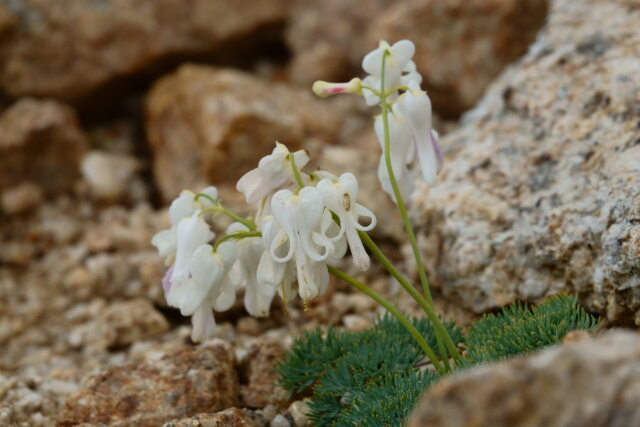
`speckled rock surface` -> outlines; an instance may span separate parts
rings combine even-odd
[[[446,161],[437,186],[429,190],[424,184],[414,196],[413,215],[421,232],[421,240],[433,280],[450,298],[479,313],[518,300],[535,301],[556,293],[576,293],[587,308],[616,321],[640,320],[640,203],[640,34],[637,30],[640,14],[636,2],[593,0],[579,2],[554,0],[548,24],[525,58],[502,75],[490,88],[485,98],[466,119],[460,129],[442,139]]]
[[[162,427],[228,427],[262,427],[267,425],[266,421],[253,416],[246,411],[236,408],[231,408],[216,413],[208,414],[202,414],[189,418],[165,423]]]
[[[237,405],[238,383],[236,373],[233,368],[234,360],[230,347],[223,343],[217,343],[205,348],[194,350],[184,350],[167,356],[152,364],[131,364],[119,367],[114,367],[88,379],[79,393],[68,398],[60,415],[57,425],[61,427],[78,425],[84,423],[104,423],[114,426],[123,426],[155,427],[170,419],[191,416],[201,412],[213,412]]]
[[[17,1],[3,0],[0,4],[0,74],[0,88],[16,97],[25,95],[46,96],[66,100],[74,100],[83,97],[119,77],[138,72],[154,65],[157,61],[178,55],[193,54],[210,54],[228,48],[240,39],[259,34],[263,27],[284,22],[290,0],[261,0],[252,2],[251,7],[238,8],[235,0],[198,0],[187,2],[180,0],[160,0],[149,2],[130,0],[85,1],[65,0],[58,1],[38,0],[25,0]]]
[[[481,366],[443,380],[432,387],[426,392],[410,419],[409,426],[455,427],[459,426],[480,427],[524,426],[535,427],[568,427],[572,426],[617,427],[640,425],[640,336],[633,331],[611,330],[598,339],[565,344],[525,358],[518,358],[497,364]]]
[[[428,90],[437,112],[453,117],[474,105],[490,82],[511,62],[525,53],[528,45],[533,41],[547,14],[547,0],[414,0],[398,2],[374,0],[361,1],[356,8],[350,3],[339,0],[301,1],[296,4],[288,31],[288,41],[295,55],[290,73],[293,80],[307,85],[316,79],[340,80],[361,74],[360,63],[364,54],[376,47],[380,38],[392,42],[407,38],[416,44],[415,62],[425,79],[423,87]]]
[[[34,183],[49,193],[55,193],[71,189],[74,182],[79,176],[79,163],[87,148],[87,137],[81,129],[75,113],[69,106],[50,100],[40,100],[25,98],[13,104],[0,115],[0,191],[12,188],[26,182]]]
[[[249,348],[242,362],[244,367],[243,372],[245,373],[247,384],[241,387],[241,393],[244,404],[248,407],[255,408],[263,408],[270,404],[279,406],[286,402],[288,397],[288,392],[276,385],[279,376],[274,370],[277,362],[284,354],[286,349],[277,339],[268,339],[262,338]]]
[[[310,90],[296,91],[282,84],[275,84],[239,71],[187,65],[159,81],[148,96],[146,108],[146,127],[153,158],[154,177],[165,200],[171,200],[184,188],[196,189],[222,182],[233,182],[256,165],[260,158],[272,151],[277,140],[294,149],[305,143],[305,148],[310,149],[312,137],[330,143],[338,119],[329,106],[314,98]]]

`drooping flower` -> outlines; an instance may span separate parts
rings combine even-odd
[[[272,154],[263,157],[260,161],[257,168],[250,171],[240,178],[236,186],[237,190],[244,193],[247,203],[253,203],[257,202],[282,186],[291,179],[292,174],[291,167],[288,155],[291,154],[285,145],[277,142]],[[307,152],[302,150],[293,153],[294,162],[299,169],[305,166],[309,160],[309,156]]]
[[[200,211],[195,211],[191,217],[184,218],[177,224],[176,231],[176,255],[172,274],[170,279],[172,286],[185,281],[189,278],[189,264],[192,256],[197,248],[213,239],[216,235],[211,230],[200,214]]]
[[[358,183],[356,177],[350,173],[343,173],[337,181],[326,179],[321,180],[318,184],[317,187],[323,197],[324,203],[326,207],[335,213],[338,217],[340,221],[340,228],[338,234],[331,240],[337,240],[341,238],[346,234],[346,238],[348,242],[356,267],[362,270],[368,269],[370,261],[358,234],[358,230],[364,231],[368,231],[374,228],[376,224],[376,217],[370,210],[357,203],[358,189]],[[369,224],[364,226],[359,223],[359,216],[369,217]]]
[[[406,165],[412,161],[414,154],[414,148],[411,142],[411,138],[405,118],[393,111],[388,114],[389,134],[390,139],[389,150],[392,170],[402,196],[405,200],[413,190],[413,183]],[[382,115],[375,118],[374,126],[375,132],[383,152],[379,163],[378,176],[383,189],[396,202],[384,153],[385,149],[385,143],[383,120]]]
[[[381,40],[378,48],[372,51],[365,56],[362,62],[362,68],[370,75],[362,81],[362,85],[371,87],[377,90],[381,90],[382,76],[382,59],[386,55],[385,61],[384,78],[384,90],[389,91],[401,86],[406,86],[412,81],[420,84],[422,80],[421,76],[416,70],[415,64],[412,60],[415,50],[414,44],[408,40],[401,40],[390,46],[386,41]],[[378,96],[368,90],[363,90],[362,93],[368,106],[378,104],[379,100]],[[392,94],[390,100],[395,99],[396,94]]]
[[[443,160],[442,154],[438,142],[437,134],[432,128],[432,109],[431,102],[426,92],[422,91],[417,83],[411,82],[408,90],[399,96],[393,107],[397,114],[401,115],[405,119],[417,152],[423,178],[431,186],[435,185],[436,181],[437,173],[441,167]]]
[[[274,238],[265,240],[265,244],[275,262],[284,263],[295,259],[299,293],[305,302],[326,291],[328,283],[328,273],[325,262],[334,249],[334,245],[329,238],[321,233],[319,228],[322,223],[324,208],[322,194],[314,187],[303,187],[297,195],[288,190],[279,190],[272,198],[272,211],[279,230],[271,234]]]
[[[247,311],[250,315],[258,317],[263,317],[268,315],[270,306],[277,289],[277,283],[275,286],[259,274],[259,264],[263,255],[266,251],[262,237],[247,237],[237,240],[238,263],[241,281],[245,286],[244,304]],[[233,223],[227,228],[227,233],[230,234],[241,232],[248,232],[249,230],[245,225],[238,223]]]
[[[215,320],[211,309],[222,311],[229,309],[235,299],[235,290],[228,276],[228,272],[235,261],[236,255],[235,244],[228,242],[224,242],[218,247],[217,251],[213,253],[213,247],[208,244],[199,245],[190,258],[188,279],[172,283],[167,298],[170,305],[180,309],[181,314],[185,316],[192,316],[192,339],[196,342],[200,342],[210,337],[215,328]]]

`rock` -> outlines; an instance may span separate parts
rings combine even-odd
[[[69,107],[54,101],[48,100],[22,99],[11,106],[0,115],[0,190],[16,186],[24,182],[31,182],[39,186],[48,194],[70,190],[79,175],[78,165],[87,147],[86,136],[80,128],[75,112]]]
[[[6,214],[14,214],[23,213],[37,206],[41,201],[43,197],[42,189],[37,185],[30,182],[24,182],[14,187],[8,189],[1,193],[0,198],[2,209]]]
[[[479,313],[516,301],[536,301],[558,293],[577,294],[588,309],[607,316],[612,321],[632,321],[640,306],[640,192],[640,127],[640,73],[640,35],[636,30],[640,10],[625,1],[590,0],[583,2],[555,0],[548,23],[527,55],[494,83],[481,103],[469,114],[460,129],[444,137],[445,164],[437,185],[430,189],[423,184],[414,196],[413,212],[432,280],[451,299]]]
[[[288,409],[288,410],[294,421],[296,427],[307,427],[312,425],[310,420],[307,417],[307,413],[309,412],[308,401],[310,399],[306,399],[293,402]]]
[[[187,349],[171,354],[152,364],[136,363],[110,368],[88,379],[80,392],[68,398],[65,403],[58,420],[58,426],[72,426],[84,423],[104,423],[113,426],[157,426],[171,419],[189,417],[201,412],[213,412],[238,405],[238,380],[233,366],[234,362],[231,347],[219,342],[208,347],[197,349]]]
[[[261,338],[254,345],[250,347],[243,361],[243,367],[244,375],[247,380],[247,385],[242,386],[241,391],[244,404],[249,407],[254,408],[263,408],[270,404],[278,406],[287,401],[287,392],[276,385],[279,376],[274,369],[278,360],[282,357],[286,350],[279,340],[265,338]]]
[[[124,195],[131,180],[134,174],[139,168],[139,164],[137,160],[131,156],[114,154],[97,151],[91,151],[82,160],[81,165],[81,169],[84,180],[88,183],[91,193],[96,199],[116,200],[120,198]]]
[[[70,338],[72,345],[77,346],[83,345],[105,350],[109,348],[120,347],[155,336],[169,329],[169,324],[162,314],[156,310],[148,300],[139,298],[128,301],[113,303],[100,312],[94,320],[80,326],[71,332]]]
[[[436,110],[443,115],[454,116],[473,106],[493,79],[510,63],[522,55],[534,40],[547,15],[547,0],[492,0],[486,1],[436,0],[415,0],[399,2],[370,0],[359,3],[357,9],[339,0],[323,1],[298,1],[286,37],[295,55],[290,71],[292,79],[306,85],[317,79],[332,80],[345,80],[362,73],[359,65],[364,55],[377,46],[378,40],[385,39],[391,43],[401,39],[411,39],[416,45],[415,61],[424,78],[423,87],[428,90]]]
[[[267,425],[266,423],[257,421],[247,414],[248,411],[235,408],[231,408],[226,410],[211,414],[200,414],[191,418],[168,422],[163,425],[163,427],[223,427],[255,427]]]
[[[235,0],[198,0],[187,3],[180,0],[161,0],[143,4],[135,0],[90,2],[70,0],[51,2],[44,0],[25,0],[18,2],[9,2],[7,22],[14,22],[14,30],[1,40],[0,71],[0,87],[14,97],[30,95],[51,97],[68,101],[81,99],[119,78],[150,69],[162,62],[181,55],[209,55],[235,48],[251,37],[253,46],[259,45],[264,28],[282,23],[287,15],[289,0],[264,0],[253,2],[251,8],[238,8]],[[0,11],[0,31],[3,20]]]
[[[514,359],[495,364],[483,365],[444,379],[430,388],[425,394],[410,418],[409,427],[427,426],[434,427],[456,426],[493,427],[510,426],[551,427],[588,426],[599,427],[640,425],[640,359],[640,338],[636,332],[614,330],[606,333],[598,339],[558,346],[528,357]]]
[[[313,137],[329,142],[339,119],[322,101],[314,99],[310,91],[297,92],[281,84],[274,84],[239,71],[187,65],[173,74],[160,80],[153,88],[146,102],[146,126],[149,143],[153,154],[153,170],[156,182],[165,200],[171,200],[184,188],[198,189],[213,184],[235,181],[246,172],[256,167],[259,159],[272,152],[276,140],[283,142],[293,150],[308,142]]]

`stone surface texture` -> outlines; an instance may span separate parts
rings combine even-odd
[[[585,426],[598,427],[618,427],[640,425],[640,337],[634,331],[612,330],[595,340],[584,340],[555,347],[531,356],[483,366],[459,373],[436,384],[425,393],[410,419],[409,427],[427,426],[434,427],[500,427],[504,426],[555,427]]]
[[[257,420],[245,411],[237,408],[231,408],[223,411],[210,414],[200,414],[190,418],[165,423],[162,427],[249,427],[262,427],[267,425],[263,420]]]
[[[67,399],[58,421],[58,426],[72,426],[84,423],[104,423],[113,426],[123,426],[155,427],[171,419],[190,416],[203,412],[213,412],[237,405],[238,382],[234,366],[234,357],[227,343],[215,343],[208,347],[195,350],[184,350],[167,356],[152,364],[132,364],[111,368],[88,379],[81,391]]]
[[[20,100],[1,113],[0,118],[0,191],[19,185],[27,181],[38,185],[49,194],[70,190],[79,176],[79,163],[87,148],[87,137],[81,129],[75,113],[71,108],[55,101],[26,98]]]
[[[307,149],[312,145],[311,139],[319,139],[326,143],[334,142],[332,135],[338,124],[338,118],[327,104],[315,99],[310,90],[296,91],[282,84],[276,84],[236,70],[187,65],[182,67],[175,73],[160,80],[149,94],[146,105],[146,129],[153,156],[153,170],[156,182],[165,200],[171,200],[184,188],[197,189],[222,182],[233,182],[256,165],[261,158],[273,150],[276,140],[286,144],[291,150],[299,148],[304,141]]]
[[[640,321],[640,81],[640,33],[636,30],[640,12],[636,2],[591,0],[580,2],[558,0],[553,2],[548,24],[524,58],[506,72],[491,86],[482,102],[465,118],[460,129],[443,138],[445,164],[437,185],[430,189],[423,185],[414,195],[413,211],[433,282],[449,297],[479,313],[517,300],[536,301],[559,292],[577,294],[588,309],[605,315],[610,321]]]
[[[290,72],[292,80],[308,85],[316,79],[341,80],[361,74],[360,63],[366,53],[376,47],[381,38],[391,43],[403,39],[411,39],[416,45],[415,62],[425,79],[423,87],[428,90],[437,111],[444,115],[455,116],[474,105],[489,84],[507,65],[526,52],[528,45],[532,43],[547,14],[547,0],[413,0],[400,2],[372,0],[358,2],[358,7],[340,0],[327,0],[311,1],[301,0],[296,4],[287,34],[294,57]]]
[[[278,406],[287,401],[288,396],[288,392],[276,385],[279,376],[274,369],[279,359],[285,354],[286,348],[281,344],[279,340],[273,339],[260,338],[254,345],[249,348],[247,353],[243,360],[243,371],[246,378],[247,384],[241,387],[241,393],[244,404],[248,407],[253,408],[263,408],[270,404]]]
[[[241,39],[258,34],[265,26],[281,24],[286,19],[289,0],[254,0],[250,7],[238,8],[236,0],[196,0],[186,2],[182,0],[161,0],[146,2],[134,0],[83,1],[67,0],[56,1],[40,0],[25,0],[17,1],[3,0],[0,5],[0,87],[14,97],[27,95],[44,96],[70,101],[82,98],[120,77],[143,71],[155,65],[158,61],[181,55],[210,54],[228,48]]]

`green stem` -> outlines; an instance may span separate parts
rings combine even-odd
[[[367,286],[333,266],[327,266],[330,273],[358,289],[370,297],[380,305],[384,307],[388,311],[401,323],[414,338],[434,366],[437,372],[442,375],[446,372],[434,352],[417,330],[405,316],[395,307],[383,297]]]
[[[440,336],[443,338],[438,340],[438,345],[440,353],[445,359],[445,363],[448,365],[446,358],[446,352],[443,347],[443,344],[457,363],[462,361],[461,357],[453,341],[431,305],[427,301],[409,282],[405,276],[396,269],[396,268],[370,237],[365,233],[359,230],[359,235],[364,244],[368,247],[371,252],[385,268],[414,299],[427,315],[432,322],[436,331],[436,337]]]
[[[294,155],[292,154],[288,154],[288,159],[290,163],[292,172],[295,180],[299,187],[303,188],[305,185],[300,174],[300,172],[295,162]]]
[[[262,236],[261,232],[255,231],[252,231],[248,232],[242,232],[226,235],[219,239],[215,244],[212,251],[216,252],[221,243],[228,240],[235,239],[239,239],[251,237],[260,237]]]
[[[433,305],[431,294],[425,268],[412,225],[410,221],[406,207],[393,171],[390,152],[390,137],[388,116],[389,110],[389,106],[385,98],[380,98],[380,106],[382,110],[382,114],[384,135],[384,154],[385,162],[393,192],[402,218],[403,223],[411,244],[415,259],[423,291],[428,302]],[[381,87],[380,92],[384,93],[385,70],[386,54],[382,58]]]
[[[252,221],[245,219],[223,207],[222,205],[218,204],[218,205],[205,209],[200,213],[203,214],[213,212],[222,213],[228,216],[236,221],[241,223],[246,226],[249,230],[254,231],[257,229],[256,225]]]

